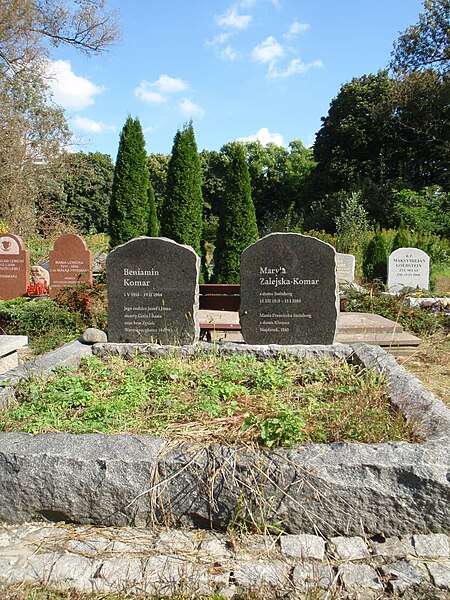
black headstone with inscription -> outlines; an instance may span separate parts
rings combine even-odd
[[[339,294],[336,273],[335,249],[330,245],[316,238],[295,233],[274,233],[266,236],[245,249],[241,257],[241,294],[240,317],[242,332],[245,342],[249,344],[333,344],[335,337],[339,307]]]
[[[198,315],[198,282],[200,259],[192,248],[165,238],[138,237],[120,246],[109,253],[106,263],[108,299],[108,342],[119,342],[177,344],[190,344],[199,338]]]

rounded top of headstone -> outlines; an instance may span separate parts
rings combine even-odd
[[[192,252],[197,256],[197,254],[193,248],[189,245],[179,243],[171,239],[164,237],[160,237],[140,236],[132,239],[124,243],[117,246],[109,252],[107,259],[112,255],[118,251],[120,255],[122,249],[131,249],[135,245],[142,247],[143,244],[154,245],[164,245],[169,244],[175,247],[176,246],[188,250]]]
[[[10,255],[19,254],[20,251],[25,249],[24,243],[20,237],[16,235],[8,233],[0,234],[0,255]]]
[[[429,255],[424,251],[421,249],[414,247],[401,247],[393,251],[390,255],[391,257],[395,257],[399,255],[402,256],[407,254],[411,254],[415,257],[421,257],[419,258],[429,259]]]
[[[81,246],[83,250],[88,250],[85,240],[80,236],[76,234],[69,233],[61,236],[55,241],[54,245],[54,249],[59,251],[63,250],[67,251],[67,249],[73,247],[79,250],[80,246]]]

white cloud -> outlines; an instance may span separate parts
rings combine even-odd
[[[285,35],[285,37],[289,38],[293,38],[299,34],[304,32],[310,29],[310,25],[309,24],[299,23],[298,21],[294,21],[291,25],[288,31]]]
[[[232,62],[236,60],[239,56],[239,54],[231,45],[227,45],[220,53],[220,58],[221,58],[226,61]]]
[[[134,93],[140,100],[152,104],[159,104],[167,102],[168,98],[168,95],[189,89],[189,85],[183,80],[179,78],[174,78],[164,74],[159,77],[159,79],[153,82],[149,82],[144,80],[135,88]]]
[[[221,15],[216,16],[215,19],[219,26],[224,27],[228,27],[234,29],[242,30],[247,28],[250,23],[252,19],[252,15],[239,15],[237,7],[234,6]]]
[[[159,79],[152,84],[159,92],[164,93],[174,93],[187,90],[189,87],[187,83],[183,80],[179,78],[174,78],[164,74],[159,77]]]
[[[208,40],[206,41],[206,45],[215,46],[220,45],[226,42],[231,36],[231,32],[222,32],[214,37],[212,40]]]
[[[256,134],[245,137],[238,138],[238,141],[246,142],[255,141],[259,141],[264,147],[269,143],[273,143],[279,146],[284,146],[284,140],[282,135],[278,133],[271,133],[268,128],[262,127],[264,128],[259,129]]]
[[[135,88],[134,93],[139,99],[145,102],[152,104],[157,104],[167,102],[167,98],[160,93],[152,89],[152,84],[146,81],[142,81],[139,86]]]
[[[323,67],[323,63],[320,59],[309,63],[305,63],[299,58],[295,58],[290,61],[288,65],[285,69],[279,69],[273,64],[269,66],[268,76],[271,78],[286,78],[298,74],[304,74],[312,68],[319,68]]]
[[[204,116],[205,112],[201,106],[196,104],[190,100],[185,98],[179,104],[179,110],[185,115],[189,117],[198,117],[200,118]]]
[[[95,103],[94,97],[103,92],[105,88],[96,85],[88,79],[77,75],[72,71],[72,67],[70,61],[60,60],[48,62],[47,74],[50,78],[50,86],[55,103],[67,110],[72,110],[79,111]]]
[[[112,132],[116,131],[116,126],[109,126],[99,121],[96,121],[89,118],[80,116],[75,116],[71,121],[75,127],[85,132],[90,133],[101,133],[110,131]]]
[[[269,36],[252,50],[252,57],[258,62],[262,64],[274,64],[276,60],[284,56],[285,52],[283,46],[278,42],[274,36]]]

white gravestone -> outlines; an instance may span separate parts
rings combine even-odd
[[[341,253],[336,253],[336,267],[338,283],[341,284],[349,283],[353,283],[355,278],[355,264],[356,260],[354,255]]]
[[[387,286],[389,291],[395,293],[407,288],[429,290],[429,277],[430,257],[423,251],[416,248],[400,248],[391,253],[388,262],[388,277]]]

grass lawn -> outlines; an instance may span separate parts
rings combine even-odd
[[[3,413],[0,429],[4,431],[18,430],[36,433],[47,431],[119,433],[148,433],[170,439],[179,438],[200,442],[253,443],[268,447],[287,446],[305,442],[326,443],[337,441],[354,441],[368,443],[399,440],[418,441],[416,432],[390,404],[388,387],[383,377],[373,371],[367,371],[341,360],[315,360],[286,357],[262,361],[253,356],[234,356],[200,355],[186,360],[174,355],[161,358],[137,357],[131,362],[118,357],[102,360],[97,357],[84,358],[78,370],[63,368],[45,380],[35,377],[20,383],[17,394],[18,404]]]

